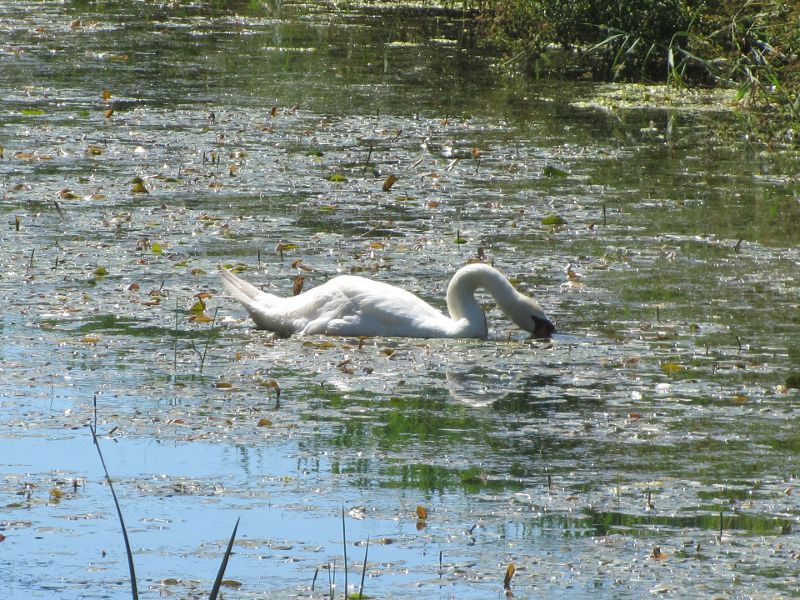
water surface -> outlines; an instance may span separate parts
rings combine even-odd
[[[797,392],[784,384],[800,362],[797,152],[748,142],[736,112],[594,109],[594,86],[498,79],[485,62],[460,48],[458,19],[386,11],[328,12],[315,6],[289,5],[258,18],[149,4],[18,2],[0,6],[2,190],[0,241],[2,461],[0,465],[0,571],[7,597],[126,597],[130,588],[119,526],[88,427],[95,421],[130,533],[142,596],[201,596],[209,591],[234,521],[242,518],[225,597],[326,597],[332,585],[342,595],[346,546],[349,590],[357,591],[368,539],[366,592],[376,598],[502,598],[505,567],[517,566],[511,589],[517,597],[640,598],[651,592],[677,597],[773,598],[798,595]],[[310,287],[338,273],[356,273],[403,285],[442,308],[447,279],[456,268],[481,255],[544,304],[560,330],[551,342],[528,340],[486,300],[490,340],[274,338],[251,328],[243,310],[223,293],[214,269],[219,261],[244,267],[244,277],[279,294],[290,294],[296,274]],[[192,309],[203,291],[208,322]],[[562,226],[541,225],[548,214],[563,217]],[[389,173],[400,178],[389,191],[381,191]]]

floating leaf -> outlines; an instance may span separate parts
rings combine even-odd
[[[342,174],[336,173],[338,174],[334,174],[329,177],[329,181],[336,183],[346,182],[348,181],[347,177]]]
[[[61,489],[53,487],[49,491],[49,497],[51,502],[58,503],[62,499],[63,493]]]
[[[89,145],[86,151],[86,154],[90,156],[97,156],[102,155],[104,151],[102,147],[94,145]]]
[[[214,386],[218,389],[232,389],[234,385],[228,382],[218,382]]]
[[[58,192],[58,196],[62,199],[70,200],[74,200],[80,197],[71,190],[66,187]]]
[[[272,426],[272,421],[267,418],[262,418],[258,419],[257,426],[260,427],[267,427]]]
[[[675,374],[684,370],[683,366],[679,364],[671,362],[667,362],[661,365],[661,369],[664,373],[669,374]]]
[[[306,341],[302,343],[303,347],[311,348],[324,349],[329,349],[337,347],[334,342],[326,341],[314,342],[316,341]]]
[[[151,251],[156,254],[160,254],[162,251],[162,246],[157,242],[153,242],[151,245]]]
[[[93,272],[95,276],[101,277],[104,276],[108,275],[108,272],[106,268],[102,266],[98,266]]]
[[[23,115],[34,116],[45,115],[44,110],[36,108],[24,108],[20,111]]]
[[[189,318],[189,321],[199,323],[208,323],[213,322],[213,318],[208,316],[203,312],[202,314],[194,315]]]
[[[149,191],[145,186],[143,182],[137,182],[132,185],[131,190],[132,193],[138,193],[149,194]]]
[[[295,277],[293,284],[293,295],[295,296],[299,295],[302,291],[305,279],[303,276],[299,275]]]
[[[541,224],[548,226],[557,226],[566,224],[567,222],[564,218],[556,214],[551,214],[547,215],[541,219]]]
[[[286,251],[295,250],[299,248],[298,244],[286,242],[279,242],[276,246],[275,251],[282,255]]]
[[[141,288],[139,284],[134,282],[134,283],[129,284],[126,288],[127,291],[137,291]]]
[[[104,112],[104,118],[109,119],[113,116],[114,112],[113,106],[105,111]]]
[[[201,314],[205,312],[206,307],[204,302],[200,299],[190,307],[189,312],[197,314]]]
[[[275,394],[280,397],[281,393],[281,387],[273,378],[268,381],[261,381],[257,384],[262,387],[269,388],[275,390]]]
[[[108,89],[104,88],[102,91],[102,97],[104,101],[108,101],[111,97],[111,93]]]
[[[512,562],[508,566],[505,572],[503,585],[505,590],[510,590],[511,586],[511,581],[516,571],[515,566]]]
[[[423,506],[417,506],[416,509],[416,513],[418,518],[424,520],[428,519],[428,513],[427,509]]]
[[[224,580],[221,582],[221,586],[229,588],[236,589],[240,588],[242,585],[242,583],[238,581],[234,580]]]
[[[385,180],[383,184],[382,189],[384,192],[388,192],[397,180],[397,176],[393,174],[389,174]]]
[[[651,554],[650,558],[657,560],[662,560],[667,558],[668,554],[664,553],[661,549],[660,546],[655,546]]]
[[[94,345],[100,341],[100,336],[88,334],[80,338],[80,342],[85,344]]]
[[[543,174],[548,177],[552,177],[563,178],[568,177],[568,172],[553,166],[548,165],[543,168]]]

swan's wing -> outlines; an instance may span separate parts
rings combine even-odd
[[[330,281],[308,293],[319,292],[317,299],[319,309],[317,318],[310,321],[303,330],[303,334],[319,334],[353,336],[424,337],[446,337],[451,336],[454,322],[432,306],[411,293],[387,284],[359,277],[343,276]]]

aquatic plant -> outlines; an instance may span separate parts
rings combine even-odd
[[[720,0],[699,4],[690,0],[627,0],[617,3],[582,0],[575,2],[560,0],[483,0],[477,26],[483,33],[484,46],[499,51],[504,58],[499,64],[504,68],[539,77],[546,75],[585,77],[596,79],[646,82],[665,81],[676,85],[707,84],[737,87],[739,100],[746,100],[750,106],[777,107],[794,119],[800,118],[800,60],[797,55],[800,48],[800,6],[776,0],[758,3],[742,3]]]

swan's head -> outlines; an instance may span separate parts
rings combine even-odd
[[[555,330],[555,326],[549,319],[540,305],[535,301],[529,297],[520,295],[519,300],[513,311],[509,316],[520,328],[531,333],[538,338],[550,338]]]

